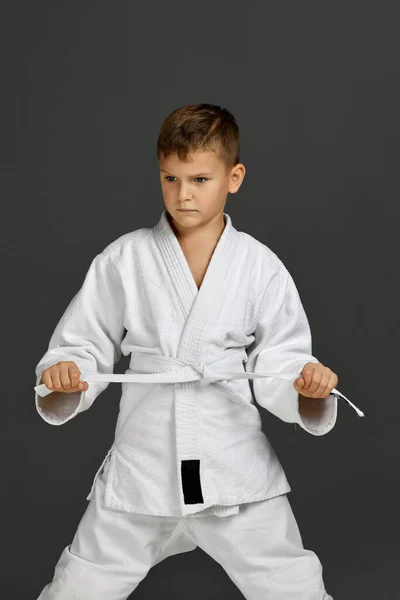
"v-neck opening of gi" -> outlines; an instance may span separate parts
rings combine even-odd
[[[166,210],[164,210],[161,218],[165,225],[165,231],[179,261],[179,263],[186,280],[190,286],[194,301],[198,297],[203,290],[210,276],[215,261],[215,257],[219,250],[223,245],[228,234],[228,230],[230,225],[230,216],[223,212],[225,226],[221,234],[215,247],[209,262],[202,281],[200,287],[198,288],[185,255],[177,237],[168,219]]]

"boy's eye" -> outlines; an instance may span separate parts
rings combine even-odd
[[[165,176],[165,180],[166,179],[169,181],[174,178],[172,177],[174,176]],[[207,178],[203,177],[197,177],[196,179],[195,177],[195,181],[197,179],[202,179],[206,181],[208,180]]]

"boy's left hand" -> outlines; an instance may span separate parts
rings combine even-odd
[[[295,390],[303,396],[310,398],[327,398],[330,394],[333,388],[336,388],[338,383],[338,377],[332,370],[320,363],[314,363],[308,362],[303,368],[301,372],[302,376],[295,380],[294,385]]]

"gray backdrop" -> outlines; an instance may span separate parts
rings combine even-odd
[[[186,103],[209,102],[231,109],[241,129],[241,160],[248,170],[239,194],[228,196],[226,209],[235,227],[254,236],[278,254],[294,277],[311,325],[315,355],[339,375],[338,389],[366,413],[363,420],[342,399],[335,428],[326,436],[314,437],[260,409],[265,431],[276,450],[292,486],[290,500],[306,546],[317,553],[323,565],[326,589],[337,600],[393,599],[399,594],[398,502],[399,476],[398,426],[399,256],[399,5],[396,1],[276,2],[106,2],[102,1],[54,2],[1,2],[2,90],[2,206],[1,232],[3,376],[0,428],[2,465],[1,524],[2,542],[1,595],[14,600],[34,600],[51,577],[61,551],[71,540],[87,504],[86,497],[96,470],[112,442],[121,385],[110,385],[89,410],[61,427],[52,427],[39,418],[34,405],[35,366],[45,351],[55,325],[81,283],[93,257],[118,236],[134,229],[156,225],[163,208],[155,151],[160,122],[174,109]],[[193,552],[170,557],[151,570],[132,596],[137,599],[243,598],[222,568],[199,548]],[[122,358],[115,371],[123,373],[129,360]]]

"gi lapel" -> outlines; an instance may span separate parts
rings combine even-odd
[[[226,224],[216,246],[199,290],[198,289],[183,252],[164,211],[158,224],[154,229],[155,236],[168,270],[175,293],[183,314],[183,324],[181,337],[176,351],[178,358],[191,362],[204,360],[207,353],[207,332],[212,318],[221,312],[224,297],[233,292],[229,287],[233,279],[233,270],[236,263],[235,256],[240,250],[237,231],[233,227],[229,215],[224,213]],[[181,478],[179,493],[183,515],[188,513],[188,505],[193,505],[189,512],[197,509],[194,505],[204,505],[202,482],[201,444],[198,437],[199,432],[198,427],[201,417],[198,411],[198,401],[195,381],[174,385],[174,405],[176,452],[177,468]]]
[[[232,293],[230,287],[233,279],[236,253],[239,254],[238,233],[233,226],[229,215],[224,213],[226,224],[211,258],[200,288],[198,289],[184,254],[164,210],[160,220],[154,230],[156,240],[170,276],[177,300],[180,304],[184,320],[182,333],[177,352],[177,357],[190,361],[200,361],[206,348],[206,337],[208,324],[211,317],[220,312],[225,297]]]

